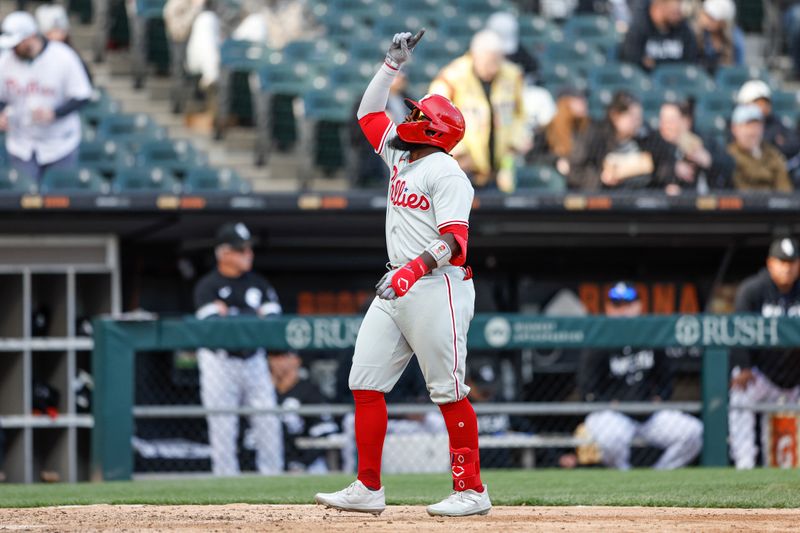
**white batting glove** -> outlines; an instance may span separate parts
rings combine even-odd
[[[393,270],[385,273],[376,286],[376,295],[380,298],[386,300],[393,300],[399,298],[392,286],[392,276],[395,270]]]
[[[392,68],[399,69],[401,65],[409,60],[415,47],[424,34],[426,30],[423,28],[414,36],[409,32],[398,33],[393,36],[392,43],[386,55],[386,61]]]

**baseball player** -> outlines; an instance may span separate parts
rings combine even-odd
[[[63,42],[49,41],[39,34],[35,20],[29,13],[20,11],[9,14],[3,21],[0,41],[0,131],[7,130],[6,147],[13,168],[38,180],[48,168],[72,168],[78,164],[78,149],[81,139],[81,123],[76,111],[88,102],[92,93],[91,83],[77,53]]]
[[[199,280],[194,291],[197,319],[251,315],[263,317],[280,314],[282,309],[275,291],[265,279],[251,271],[253,258],[252,241],[248,228],[241,223],[223,225],[218,232],[216,250],[217,268]],[[271,408],[277,405],[276,394],[269,370],[265,349],[233,351],[201,348],[196,352],[200,374],[200,389],[203,406],[208,409],[233,409],[242,404],[256,408]],[[207,415],[209,439],[212,450],[212,470],[215,475],[230,476],[239,474],[237,454],[238,416],[234,414]],[[281,424],[277,416],[259,415],[250,417],[250,424],[256,441],[256,467],[261,474],[277,474],[283,470],[283,440]]]
[[[630,469],[630,450],[634,438],[639,437],[652,446],[664,450],[653,467],[657,469],[673,469],[685,466],[698,455],[702,447],[703,426],[700,420],[688,414],[672,409],[661,409],[641,423],[622,413],[611,410],[594,411],[585,419],[585,429],[599,448],[601,461],[607,466],[625,470]],[[618,402],[660,402],[668,400],[672,392],[674,373],[673,361],[663,350],[641,349],[630,346],[612,350],[586,350],[582,355],[578,378],[579,388],[585,401]],[[623,318],[641,316],[642,303],[634,286],[625,282],[618,282],[609,291],[605,311],[606,317]]]
[[[464,136],[465,123],[461,112],[444,96],[430,94],[417,101],[405,100],[410,112],[403,123],[395,125],[385,112],[390,85],[424,33],[424,29],[417,34],[395,34],[384,63],[366,89],[357,114],[363,133],[391,170],[387,196],[386,231],[389,270],[376,285],[376,296],[367,312],[357,338],[349,380],[355,403],[355,430],[358,459],[358,479],[340,492],[316,495],[317,503],[342,510],[381,514],[386,504],[380,477],[381,456],[387,425],[387,412],[384,394],[391,391],[414,353],[417,357],[432,401],[440,407],[449,434],[454,492],[449,497],[427,509],[430,515],[463,516],[488,513],[491,505],[487,490],[480,477],[477,420],[468,398],[469,388],[464,384],[467,330],[474,313],[474,289],[470,269],[465,267],[470,212],[474,191],[467,177],[449,153]]]
[[[729,412],[730,452],[737,469],[752,469],[757,463],[758,448],[756,442],[756,412],[744,406],[761,402],[796,402],[800,397],[800,369],[797,364],[798,350],[792,348],[781,350],[758,350],[736,349],[731,352],[732,373],[729,400],[730,408]],[[755,313],[765,317],[800,317],[800,243],[792,237],[783,237],[774,240],[769,249],[765,268],[742,282],[737,292],[734,309],[739,313]],[[762,432],[766,433],[766,420],[762,418]]]

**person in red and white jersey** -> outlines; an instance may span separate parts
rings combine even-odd
[[[394,125],[385,111],[390,85],[424,33],[424,29],[414,36],[409,33],[395,34],[385,61],[364,92],[357,114],[363,133],[391,170],[387,195],[386,234],[389,270],[378,283],[375,297],[364,319],[357,338],[349,380],[355,403],[355,428],[358,457],[358,479],[340,492],[316,494],[317,503],[341,510],[381,514],[386,504],[380,477],[382,449],[387,427],[387,411],[384,394],[390,392],[415,353],[432,399],[441,409],[449,435],[454,490],[450,496],[427,509],[430,515],[461,516],[489,513],[491,504],[486,486],[480,480],[477,417],[467,397],[470,388],[464,383],[468,326],[474,314],[474,288],[469,267],[465,267],[468,245],[469,218],[474,192],[470,181],[449,153],[464,136],[465,122],[461,113],[446,97],[430,94],[417,101],[405,100],[410,111],[403,123]]]
[[[20,11],[8,14],[3,21],[0,37],[0,131],[7,131],[6,148],[13,168],[38,180],[49,168],[75,168],[78,163],[78,150],[81,140],[81,122],[77,111],[89,101],[92,95],[92,86],[78,54],[65,43],[48,40],[40,34],[33,16],[26,12]]]

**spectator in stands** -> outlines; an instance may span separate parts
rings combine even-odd
[[[785,38],[793,64],[793,73],[795,78],[800,78],[800,1],[796,0],[783,0],[781,3],[785,6],[784,9],[782,25],[785,33]]]
[[[191,33],[194,22],[198,15],[206,9],[206,0],[167,0],[164,9],[164,21],[166,29],[170,39],[174,42],[183,43],[187,42]]]
[[[626,470],[631,467],[630,450],[635,438],[643,439],[648,445],[665,450],[652,467],[656,469],[672,469],[686,466],[696,458],[702,447],[703,426],[700,420],[688,414],[665,407],[656,411],[642,423],[616,410],[600,410],[587,415],[581,433],[592,440],[600,454],[592,454],[606,466]],[[578,386],[582,399],[587,402],[611,402],[622,406],[627,402],[656,404],[669,400],[672,394],[674,375],[674,364],[664,350],[642,349],[628,346],[621,349],[605,350],[587,350],[582,353],[578,376]],[[634,286],[625,282],[618,282],[609,290],[604,308],[606,316],[621,320],[642,316],[642,303]],[[561,457],[561,466],[576,466],[575,457]]]
[[[280,314],[282,310],[276,292],[264,278],[252,272],[253,255],[251,234],[243,223],[224,224],[218,231],[215,252],[218,267],[197,282],[194,292],[197,319],[215,319],[242,316],[255,316],[262,317]],[[236,409],[241,403],[254,408],[269,408],[278,405],[264,349],[230,350],[201,348],[196,352],[200,377],[200,396],[205,409]],[[240,472],[237,454],[238,416],[234,414],[207,415],[207,421],[213,473],[224,476],[236,475]],[[256,467],[261,474],[275,474],[283,471],[283,439],[280,421],[276,416],[254,415],[249,418],[256,444]]]
[[[79,57],[91,84],[92,76],[88,66],[73,45],[70,38],[70,25],[68,15],[64,7],[60,5],[43,5],[36,8],[35,16],[40,32],[45,38],[51,41],[60,41],[71,47]]]
[[[294,40],[311,38],[320,34],[320,29],[313,15],[308,9],[306,2],[295,0],[246,0],[242,11],[247,15],[233,32],[232,38],[266,43],[269,47],[277,50],[281,49],[288,43]]]
[[[739,190],[792,192],[793,188],[786,169],[786,161],[781,153],[772,145],[764,141],[764,117],[760,108],[755,104],[737,105],[734,110],[731,121],[731,128],[734,140],[728,145],[728,152],[736,162],[733,177],[734,187]]]
[[[787,160],[797,157],[800,152],[800,135],[794,130],[786,127],[772,111],[772,92],[769,86],[762,80],[751,80],[742,85],[737,95],[737,103],[742,105],[755,104],[760,108],[764,117],[764,141],[778,148]]]
[[[286,471],[294,472],[324,473],[328,471],[323,450],[300,449],[295,442],[298,437],[322,437],[339,432],[338,426],[330,415],[323,415],[311,417],[289,412],[281,416],[283,428]],[[302,366],[302,359],[294,351],[269,355],[269,367],[277,394],[278,405],[286,409],[294,409],[303,405],[317,405],[327,403],[319,389],[307,378],[307,371]]]
[[[570,174],[569,158],[579,136],[585,133],[590,124],[588,112],[588,102],[584,92],[572,87],[566,87],[559,91],[556,106],[556,113],[552,120],[546,127],[544,131],[544,138],[542,143],[535,143],[537,151],[541,147],[555,157],[555,165],[558,171],[565,176]]]
[[[764,402],[797,402],[800,397],[800,368],[797,348],[780,350],[756,350],[736,349],[731,352],[731,379],[729,421],[731,455],[737,469],[751,469],[756,465],[757,456],[755,411],[748,409],[742,409],[743,405]],[[766,267],[742,282],[737,291],[735,309],[736,313],[755,313],[765,317],[800,317],[800,245],[794,238],[784,237],[773,241],[769,249]]]
[[[525,128],[525,113],[523,101],[523,74],[518,67],[505,59],[502,40],[493,31],[483,30],[473,36],[469,52],[444,67],[431,84],[429,92],[443,95],[451,99],[464,115],[467,125],[465,136],[452,152],[477,189],[499,189],[506,192],[513,191],[513,179],[508,179],[506,173],[501,173],[501,168],[508,168],[517,153],[527,153],[531,147],[530,137]]]
[[[568,183],[571,188],[584,190],[662,188],[672,182],[675,166],[675,150],[658,133],[644,129],[642,106],[636,97],[624,91],[615,93],[608,107],[605,120],[592,126],[576,142],[569,161],[570,169]]]
[[[516,16],[507,12],[496,12],[489,17],[486,24],[486,29],[493,31],[500,37],[503,43],[503,51],[507,60],[518,65],[522,69],[528,83],[535,83],[537,79],[537,74],[539,66],[536,58],[519,42],[519,23]]]
[[[681,0],[652,0],[646,9],[639,10],[627,32],[619,57],[622,61],[636,64],[647,70],[651,70],[662,64],[676,62],[695,62],[698,56],[697,41],[683,14],[681,7]]]
[[[77,54],[64,43],[47,41],[38,31],[34,18],[26,12],[10,13],[3,21],[0,41],[0,131],[7,131],[6,147],[13,168],[38,180],[46,170],[53,168],[66,169],[74,168],[78,161],[78,149],[81,139],[81,124],[77,111],[91,99],[92,86]]]
[[[745,60],[745,51],[744,34],[735,22],[736,8],[733,0],[705,0],[698,12],[695,27],[697,37],[700,62],[709,72],[714,73],[719,66],[743,65]]]
[[[709,189],[730,189],[734,163],[726,151],[713,140],[705,141],[692,131],[692,108],[687,102],[667,102],[662,105],[659,115],[659,134],[675,147],[677,160],[675,170],[677,182],[667,186],[667,191],[676,194],[682,189],[696,190],[701,193],[707,193]]]

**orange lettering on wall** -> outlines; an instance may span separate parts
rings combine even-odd
[[[688,283],[682,286],[680,297],[679,308],[679,313],[691,314],[700,312],[699,298],[698,297],[697,290],[694,284]]]
[[[581,300],[588,313],[593,314],[599,314],[601,310],[600,301],[601,303],[600,293],[597,285],[590,283],[581,283],[578,290],[580,300]]]
[[[675,306],[676,286],[672,283],[657,283],[653,285],[652,292],[652,314],[673,314],[675,311]]]

